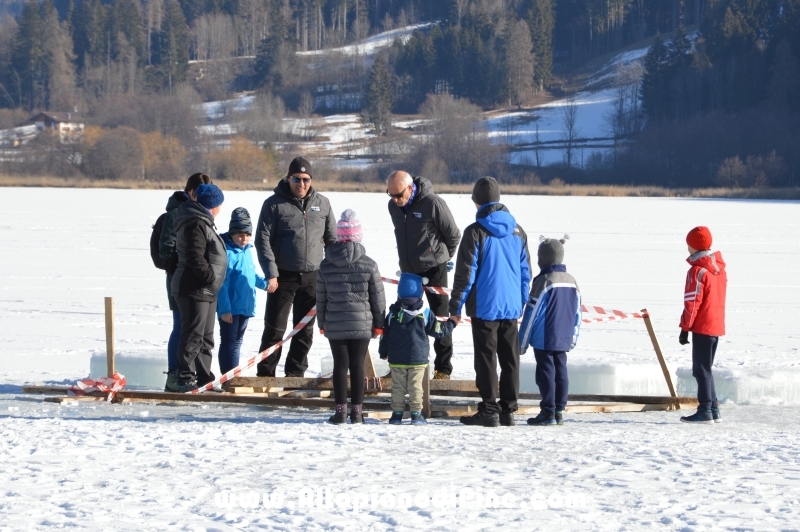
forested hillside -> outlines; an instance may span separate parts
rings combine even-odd
[[[80,146],[47,148],[48,158],[5,154],[3,170],[101,176],[87,165],[87,155],[98,146],[126,143],[97,141],[107,136],[139,139],[133,159],[145,161],[133,175],[151,179],[171,177],[199,164],[211,171],[213,158],[229,160],[216,152],[238,145],[272,170],[299,139],[313,140],[313,131],[292,134],[280,120],[289,115],[306,121],[316,114],[358,112],[377,138],[398,136],[393,115],[437,112],[432,97],[454,97],[461,117],[480,121],[480,112],[504,107],[522,109],[534,102],[570,96],[572,74],[596,59],[655,39],[642,68],[612,77],[626,95],[607,126],[615,147],[578,166],[569,157],[559,176],[569,181],[642,182],[670,185],[761,185],[794,183],[799,161],[795,157],[800,88],[800,0],[60,0],[0,1],[0,129],[10,131],[39,111],[74,112],[89,128]],[[224,101],[243,91],[256,91],[261,125],[239,123],[223,141],[205,138],[196,109],[204,101]],[[381,152],[380,160],[398,160],[398,154],[432,152],[418,142]],[[499,149],[487,147],[481,168],[512,160]],[[518,164],[506,172],[510,180],[521,173],[547,175],[549,171]],[[373,37],[395,38],[393,45],[369,46]],[[454,179],[468,178],[445,163]]]

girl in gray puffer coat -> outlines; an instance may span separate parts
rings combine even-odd
[[[317,322],[321,333],[329,339],[334,361],[333,380],[336,405],[336,413],[328,421],[335,424],[346,423],[347,385],[347,374],[349,368],[350,374],[352,409],[350,415],[351,423],[363,423],[362,409],[365,387],[364,361],[370,339],[383,333],[385,301],[382,279],[376,263],[365,254],[365,249],[360,243],[362,236],[361,226],[353,210],[347,209],[337,224],[337,242],[327,247],[325,257],[320,266],[317,282]]]

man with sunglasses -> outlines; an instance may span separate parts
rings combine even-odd
[[[316,304],[316,286],[317,274],[327,245],[336,242],[336,220],[328,199],[312,189],[312,164],[302,156],[291,161],[286,178],[281,180],[271,196],[263,204],[255,234],[254,244],[259,262],[268,281],[268,294],[264,330],[259,351],[263,351],[280,341],[284,335],[291,308],[295,327]],[[284,369],[286,377],[302,377],[308,366],[307,358],[313,339],[313,318],[291,341]],[[281,348],[257,365],[257,376],[274,376],[281,356]]]
[[[388,208],[394,227],[401,271],[428,278],[428,286],[448,287],[447,273],[452,266],[450,261],[455,254],[460,240],[461,234],[445,201],[434,193],[432,183],[424,177],[413,177],[405,171],[400,170],[392,173],[387,180],[387,193],[390,197]],[[434,379],[449,379],[452,372],[452,337],[448,336],[434,341],[435,362],[434,367]],[[425,291],[431,311],[438,316],[448,316],[449,296]]]

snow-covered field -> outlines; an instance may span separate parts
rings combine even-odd
[[[579,282],[586,303],[625,310],[650,309],[668,363],[678,377],[690,367],[689,350],[676,344],[686,262],[683,236],[693,225],[709,224],[729,266],[728,333],[721,344],[715,373],[737,391],[723,405],[723,425],[696,427],[678,424],[679,412],[571,415],[563,428],[539,429],[523,426],[494,429],[467,428],[451,420],[432,420],[427,428],[393,427],[375,421],[360,427],[333,427],[323,423],[328,413],[240,406],[127,404],[56,406],[19,392],[22,384],[70,383],[88,374],[91,354],[104,352],[103,296],[114,296],[118,353],[164,358],[170,323],[162,273],[152,267],[147,250],[150,227],[165,205],[168,191],[143,191],[3,188],[0,320],[0,483],[0,530],[56,529],[179,530],[380,530],[599,529],[727,529],[796,530],[800,521],[800,413],[800,357],[796,321],[800,308],[798,202],[724,200],[508,196],[504,200],[535,244],[538,235],[557,236],[567,231],[566,263]],[[583,375],[619,370],[619,380],[637,387],[656,361],[641,321],[585,325],[569,364]],[[336,213],[352,206],[363,221],[365,247],[387,277],[398,269],[385,194],[328,193]],[[470,327],[461,325],[455,332],[455,378],[472,378]],[[228,192],[218,224],[224,230],[232,208],[243,205],[257,218],[265,192]],[[471,222],[475,212],[468,195],[447,195],[447,200],[461,228]],[[245,337],[244,353],[257,350],[264,297]],[[305,508],[300,504],[324,486],[338,506]],[[255,495],[270,495],[272,507],[244,508],[225,504],[230,494],[246,503]],[[318,335],[310,356],[310,374],[317,372],[329,349]],[[502,509],[469,496],[502,496]]]

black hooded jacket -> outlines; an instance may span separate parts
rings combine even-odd
[[[216,232],[212,215],[206,208],[194,201],[186,201],[178,208],[175,220],[176,248],[178,259],[178,266],[173,276],[171,288],[173,296],[185,296],[201,301],[214,301],[225,279],[227,268],[227,252],[223,239]]]

